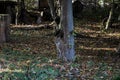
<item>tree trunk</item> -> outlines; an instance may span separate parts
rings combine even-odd
[[[105,29],[107,30],[109,26],[111,26],[112,23],[111,22],[112,17],[113,13],[113,8],[111,8],[108,19],[106,23],[106,25]]]
[[[60,7],[59,0],[56,4],[55,0],[47,0],[50,8],[51,14],[53,19],[56,24],[55,29],[55,31],[61,28],[59,27],[60,21],[60,14],[56,12],[59,10],[56,11],[57,8],[58,10],[59,5]],[[56,5],[58,6],[55,6]]]
[[[18,25],[18,5],[16,8],[16,13],[15,24]]]
[[[20,5],[20,22],[26,24],[28,24],[29,23],[27,19],[26,14],[25,4],[24,0],[21,0]]]
[[[9,29],[10,19],[9,15],[5,14],[1,14],[3,15],[0,15],[0,43],[6,42],[9,41]]]
[[[63,44],[64,48],[64,53],[63,54],[64,56],[66,61],[73,61],[74,59],[75,52],[74,49],[74,42],[73,29],[74,29],[73,24],[73,20],[72,5],[72,0],[61,0],[61,26],[63,29],[64,35],[63,39],[64,45]]]
[[[15,18],[15,24],[18,25],[18,20],[19,10],[19,6],[18,4],[17,6],[15,6],[16,11]],[[21,1],[17,0],[17,3],[19,4],[19,2]]]
[[[60,23],[59,25],[56,20],[55,22],[56,22],[57,25],[56,26],[58,27],[56,32],[55,35],[56,36],[55,41],[56,46],[59,59],[63,60],[64,61],[70,62],[74,60],[75,51],[74,50],[74,43],[73,28],[73,20],[72,5],[72,0],[60,0],[59,2],[60,4]],[[56,16],[59,16],[59,14],[57,15],[56,14],[54,10],[55,10],[54,4],[52,0],[48,0],[49,5],[51,10],[51,13],[55,21],[56,18]],[[59,18],[58,21],[59,23]]]
[[[6,8],[7,12],[6,10],[7,14],[9,14],[10,22],[11,24],[13,19],[12,18],[12,11],[11,6],[7,6],[7,10]]]
[[[54,0],[47,0],[51,11],[52,18],[55,20],[56,15],[55,8]]]
[[[112,21],[114,10],[114,0],[113,1],[109,15],[108,20],[107,20],[105,29],[109,29],[107,28],[112,25]]]

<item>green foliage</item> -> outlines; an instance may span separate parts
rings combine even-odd
[[[120,80],[120,75],[118,74],[119,75],[114,75],[112,79],[113,80]]]
[[[92,68],[95,64],[92,60],[90,61],[88,61],[87,64],[88,68]]]
[[[27,9],[32,9],[38,7],[36,5],[39,3],[35,2],[38,0],[25,0],[25,5]]]
[[[10,54],[14,55],[12,54],[17,55],[21,54],[21,52],[17,50],[14,50],[10,48],[5,48],[1,51],[4,51],[2,52],[8,55]]]
[[[73,31],[70,32],[71,35],[76,36],[77,34],[77,32],[73,30]]]
[[[50,59],[46,57],[42,57],[42,54],[40,58],[38,55],[35,56],[28,53],[24,53],[24,51],[15,50],[12,48],[11,48],[5,47],[7,48],[3,48],[2,51],[3,54],[0,54],[2,56],[0,57],[6,60],[4,61],[6,66],[5,69],[6,70],[1,73],[0,72],[0,76],[2,76],[2,79],[0,80],[51,80],[55,79],[58,75],[59,73],[58,69],[55,68],[50,66],[51,65],[47,65],[47,63],[48,63]],[[38,58],[37,59],[33,57],[35,57],[38,56]],[[23,63],[24,61],[25,63],[25,64]],[[41,67],[42,65],[44,66],[42,67]],[[33,59],[32,61],[30,60]],[[46,64],[44,65],[42,64]]]
[[[37,74],[36,75],[37,77],[38,75],[37,80],[43,80],[50,79],[48,80],[52,79],[56,79],[54,78],[58,75],[58,71],[55,70],[51,67],[47,67],[45,68],[41,68]]]
[[[31,69],[27,71],[22,73],[23,72],[10,72],[0,73],[0,75],[4,76],[2,78],[2,80],[10,80],[8,79],[17,80],[51,80],[56,79],[54,78],[58,76],[58,70],[57,70],[52,67],[48,66],[46,67],[41,68],[37,67],[34,67]]]
[[[12,72],[14,73],[9,72],[5,72],[1,74],[0,75],[2,75],[3,76],[1,80],[11,80],[9,79],[16,80],[29,80],[24,73],[20,72]]]
[[[107,80],[109,76],[109,73],[108,75],[107,70],[111,70],[111,67],[110,69],[106,63],[99,63],[99,69],[94,76],[94,80]]]

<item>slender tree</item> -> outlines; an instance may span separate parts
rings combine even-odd
[[[54,0],[47,0],[51,11],[52,18],[55,19],[56,15],[55,8]]]
[[[113,3],[110,11],[109,16],[106,23],[105,29],[108,29],[109,25],[110,27],[112,23],[111,22],[113,14],[114,9],[113,5]]]
[[[74,30],[73,24],[73,20],[72,5],[72,0],[59,0],[60,6],[60,23],[58,24],[57,21],[56,22],[58,25],[56,25],[59,27],[56,33],[55,43],[56,45],[57,51],[59,58],[63,60],[64,61],[70,62],[74,60],[75,52],[74,47],[74,43],[73,28]],[[55,8],[52,6],[54,6],[53,1],[49,0],[48,0],[51,11],[53,18],[56,16],[54,12]],[[55,19],[56,20],[56,17]]]

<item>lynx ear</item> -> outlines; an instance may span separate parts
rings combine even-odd
[[[58,37],[63,38],[64,37],[64,33],[63,30],[59,29],[55,31],[55,35],[58,39]]]
[[[56,24],[59,25],[60,21],[60,17],[58,16],[56,16],[55,19]]]

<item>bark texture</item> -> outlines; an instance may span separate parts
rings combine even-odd
[[[0,15],[0,43],[6,42],[9,41],[9,29],[10,19],[9,15],[5,14],[6,15]]]
[[[72,0],[61,0],[61,26],[63,29],[64,35],[63,40],[65,49],[64,47],[64,53],[63,53],[65,57],[65,60],[68,61],[73,61],[74,59],[75,52],[74,49],[74,38],[73,33],[72,33],[74,29],[73,24],[73,20],[72,5]]]

